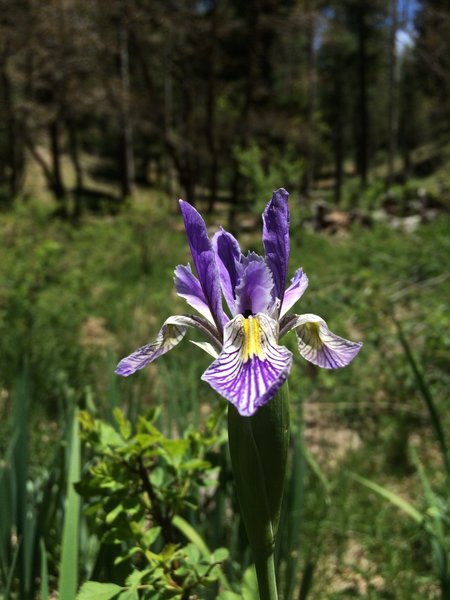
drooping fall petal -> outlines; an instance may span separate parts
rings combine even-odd
[[[301,355],[310,362],[320,367],[331,369],[343,367],[347,366],[358,353],[362,346],[362,343],[356,342],[352,342],[333,333],[329,329],[325,321],[319,316],[312,314],[307,314],[303,315],[294,315],[290,320],[289,325],[289,329],[294,329],[297,336],[298,348]]]
[[[224,331],[224,342],[222,351],[219,356],[202,375],[202,379],[206,381],[220,394],[233,404],[242,416],[251,416],[274,396],[286,379],[290,371],[292,363],[292,353],[284,347],[277,345],[277,322],[266,315],[260,313],[253,317],[244,318],[241,314],[237,316],[226,325]]]
[[[215,328],[205,318],[198,316],[175,315],[168,318],[164,323],[154,341],[139,348],[134,352],[120,361],[116,368],[115,372],[120,375],[124,376],[128,376],[143,368],[172,349],[183,339],[188,327],[194,327],[200,329],[210,340],[216,350],[220,350],[221,346],[221,341]]]

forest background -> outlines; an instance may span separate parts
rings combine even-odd
[[[172,291],[172,268],[189,260],[176,199],[180,196],[200,209],[213,229],[225,225],[250,249],[260,248],[260,212],[274,189],[283,186],[291,193],[292,264],[304,266],[311,282],[300,311],[322,314],[338,334],[365,342],[363,352],[348,369],[331,374],[297,363],[290,379],[294,430],[278,562],[283,599],[383,598],[401,600],[450,599],[450,462],[448,450],[449,323],[450,91],[450,11],[446,0],[249,0],[245,3],[232,0],[0,0],[0,585],[0,598],[71,598],[87,579],[112,584],[108,598],[167,598],[254,598],[251,560],[239,520],[225,441],[224,405],[199,378],[208,363],[200,350],[181,348],[129,381],[119,381],[113,373],[117,360],[153,338],[165,317],[185,310]],[[147,461],[140,477],[109,461],[111,448],[132,461]],[[161,433],[151,458],[139,444],[154,426]],[[170,541],[181,555],[163,555]],[[157,500],[148,497],[148,480],[157,490]],[[219,546],[229,549],[231,557],[214,555]],[[162,580],[149,579],[163,563]],[[176,520],[170,536],[163,523]],[[181,560],[187,571],[173,575]],[[80,422],[83,444],[75,432]],[[185,440],[176,447],[167,440]]]

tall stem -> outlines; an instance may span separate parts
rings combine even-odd
[[[273,553],[267,556],[265,553],[258,553],[254,553],[256,571],[260,596],[260,600],[278,600],[278,597]]]
[[[261,600],[278,600],[274,561],[274,551],[280,513],[286,469],[287,454],[289,442],[289,401],[286,383],[271,400],[251,417],[242,417],[231,404],[228,411],[228,431],[230,454],[241,515],[254,556]]]

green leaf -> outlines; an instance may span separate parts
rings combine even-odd
[[[402,498],[397,494],[365,478],[351,473],[350,476],[355,480],[386,499],[394,505],[401,509],[406,514],[420,526],[424,520],[424,515],[420,512],[411,504]]]
[[[80,478],[80,442],[78,432],[79,422],[76,416],[72,418],[72,426],[70,443],[69,468],[67,487],[67,500],[65,510],[63,529],[62,550],[60,566],[59,596],[60,600],[73,600],[76,594],[78,579],[78,558],[80,507],[80,497],[75,490],[74,485]]]
[[[76,600],[109,600],[113,598],[123,591],[123,588],[115,584],[103,583],[90,581],[85,583],[84,583],[77,596],[76,595]]]
[[[132,590],[127,590],[122,592],[118,597],[117,600],[138,600],[139,596],[137,590],[130,589]]]
[[[210,557],[210,561],[211,563],[218,562],[223,562],[228,559],[229,555],[229,551],[225,548],[219,548],[213,552]]]
[[[44,599],[49,597],[48,570],[48,564],[46,550],[44,541],[41,537],[40,542],[40,554],[41,558],[40,573],[41,582],[40,583],[40,598]]]
[[[118,425],[120,433],[124,439],[124,440],[128,440],[131,434],[131,425],[129,421],[125,417],[124,413],[120,408],[116,407],[113,411],[114,418]]]

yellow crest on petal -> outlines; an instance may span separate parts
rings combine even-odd
[[[257,317],[250,316],[243,319],[243,331],[244,341],[242,357],[244,362],[246,362],[250,359],[256,356],[262,360],[266,357],[262,347],[261,340],[261,328]]]
[[[323,342],[320,336],[320,322],[311,321],[306,323],[301,327],[302,333],[302,340],[314,349],[318,350],[322,348]]]

